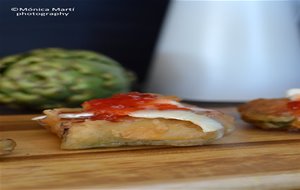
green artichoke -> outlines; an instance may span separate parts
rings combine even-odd
[[[19,107],[25,107],[35,109],[41,109],[59,107],[75,107],[80,105],[83,101],[95,98],[109,97],[113,94],[129,91],[132,83],[136,76],[131,72],[126,70],[116,61],[101,54],[89,51],[81,50],[68,50],[56,48],[48,48],[46,49],[39,49],[24,53],[5,57],[0,60],[0,103],[6,104],[10,106]]]

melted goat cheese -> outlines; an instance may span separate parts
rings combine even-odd
[[[223,128],[223,127],[220,123],[215,120],[203,115],[200,115],[190,111],[180,110],[142,110],[140,111],[136,111],[129,114],[129,116],[133,117],[142,118],[158,118],[173,119],[191,122],[203,129],[204,132],[210,132],[218,130]]]
[[[288,98],[293,101],[298,100],[300,100],[300,88],[295,88],[293,89],[289,89],[286,94],[287,98]]]

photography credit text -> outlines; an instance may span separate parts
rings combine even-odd
[[[29,7],[31,8],[19,7],[12,7],[11,10],[17,16],[54,16],[69,16],[70,13],[75,11],[75,8],[73,7],[64,8],[58,7],[54,8],[35,8]]]

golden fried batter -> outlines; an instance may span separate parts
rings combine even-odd
[[[241,115],[242,119],[248,122],[253,124],[258,127],[266,129],[277,129],[296,130],[300,130],[300,116],[298,115],[290,109],[289,110],[288,104],[290,100],[286,98],[282,98],[280,99],[259,99],[253,100],[240,106],[238,109]]]

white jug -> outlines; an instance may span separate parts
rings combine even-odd
[[[286,89],[300,87],[300,31],[297,25],[296,8],[300,11],[300,6],[292,1],[195,1],[184,1],[176,0],[171,3],[157,46],[146,86],[146,91],[177,95],[189,100],[212,101],[243,101],[261,97],[268,98],[284,96]]]

